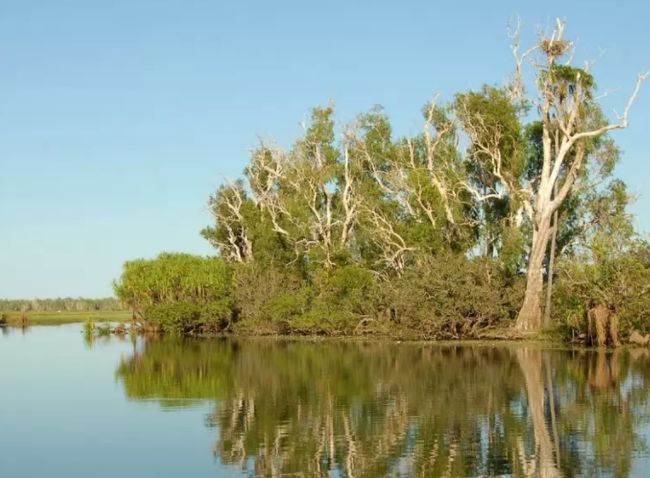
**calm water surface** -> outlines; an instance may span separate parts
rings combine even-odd
[[[0,336],[0,477],[130,477],[323,476],[344,477],[425,476],[650,476],[649,441],[650,356],[647,351],[589,352],[506,346],[468,346],[261,340],[121,340],[114,338],[85,342],[79,325],[4,330]]]

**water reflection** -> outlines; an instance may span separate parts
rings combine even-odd
[[[131,399],[159,399],[163,407],[180,406],[198,400],[215,401],[214,412],[206,418],[206,425],[215,428],[214,454],[222,461],[256,476],[457,476],[502,475],[547,477],[608,474],[631,477],[635,460],[644,456],[650,369],[649,356],[640,352],[555,351],[518,347],[473,347],[337,342],[318,343],[265,340],[148,340],[133,356],[120,364],[117,373]]]

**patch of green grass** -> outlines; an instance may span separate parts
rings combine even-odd
[[[8,325],[21,325],[23,313],[27,319],[27,325],[59,325],[73,323],[80,323],[89,321],[98,322],[124,322],[130,320],[132,316],[130,311],[64,311],[58,312],[54,311],[40,312],[31,311],[25,313],[13,311],[2,312],[6,319]]]

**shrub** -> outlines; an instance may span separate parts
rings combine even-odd
[[[468,259],[463,255],[450,253],[434,257],[427,257],[408,267],[401,276],[390,281],[385,294],[385,302],[393,311],[394,320],[402,326],[412,330],[425,338],[449,338],[474,337],[483,329],[509,324],[515,317],[523,295],[523,285],[520,277],[508,277],[493,260],[482,258]]]
[[[122,275],[114,287],[117,296],[137,312],[141,313],[155,304],[188,301],[204,303],[222,299],[230,295],[230,274],[228,266],[222,259],[215,257],[204,257],[178,253],[162,253],[157,258],[149,260],[141,259],[126,262]]]
[[[290,268],[282,268],[272,265],[262,265],[258,263],[246,263],[234,266],[233,275],[233,302],[237,320],[249,325],[254,323],[266,332],[276,332],[274,323],[281,319],[285,319],[287,315],[292,315],[296,307],[298,313],[302,312],[301,308],[291,302],[291,298],[297,295],[304,296],[305,292],[298,294],[304,288],[306,283],[297,272]]]
[[[222,259],[213,257],[203,257],[186,254],[163,253],[153,260],[139,259],[125,263],[122,277],[114,285],[117,296],[144,319],[147,324],[153,327],[176,332],[220,330],[228,325],[231,315],[231,276],[230,269]]]
[[[378,310],[379,294],[379,285],[375,276],[368,270],[356,265],[346,265],[334,269],[322,270],[317,273],[314,279],[314,299],[310,310],[294,323],[294,328],[305,329],[312,327],[318,328],[320,332],[326,333],[347,334],[352,333],[361,320],[365,318],[374,318]]]
[[[164,331],[175,333],[188,333],[197,327],[201,316],[201,305],[192,302],[182,301],[184,302],[160,303],[149,307],[146,311],[146,318],[149,325]]]
[[[554,319],[568,329],[569,333],[580,333],[584,331],[586,311],[590,304],[602,304],[613,309],[618,316],[620,329],[625,334],[632,328],[645,332],[650,332],[650,245],[644,241],[637,241],[623,251],[609,250],[608,254],[593,254],[594,260],[586,261],[582,256],[563,260],[558,265],[558,280],[553,296],[554,306],[553,311]]]
[[[199,324],[202,329],[202,332],[220,332],[229,328],[232,322],[232,317],[233,313],[232,308],[232,302],[229,298],[204,304],[201,308]]]

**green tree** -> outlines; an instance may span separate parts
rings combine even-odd
[[[628,101],[620,121],[614,123],[602,122],[595,95],[595,83],[591,74],[586,70],[559,63],[559,59],[571,48],[571,44],[563,38],[564,24],[558,20],[557,27],[550,38],[543,40],[537,47],[544,62],[537,72],[537,85],[540,98],[536,103],[542,125],[542,160],[539,174],[530,180],[528,207],[533,231],[528,258],[526,294],[515,326],[522,331],[535,330],[542,325],[541,297],[543,289],[544,263],[552,233],[551,221],[555,213],[562,205],[573,189],[576,181],[585,165],[589,143],[593,138],[598,138],[610,131],[627,127],[629,110],[647,74],[640,75],[633,92]]]

